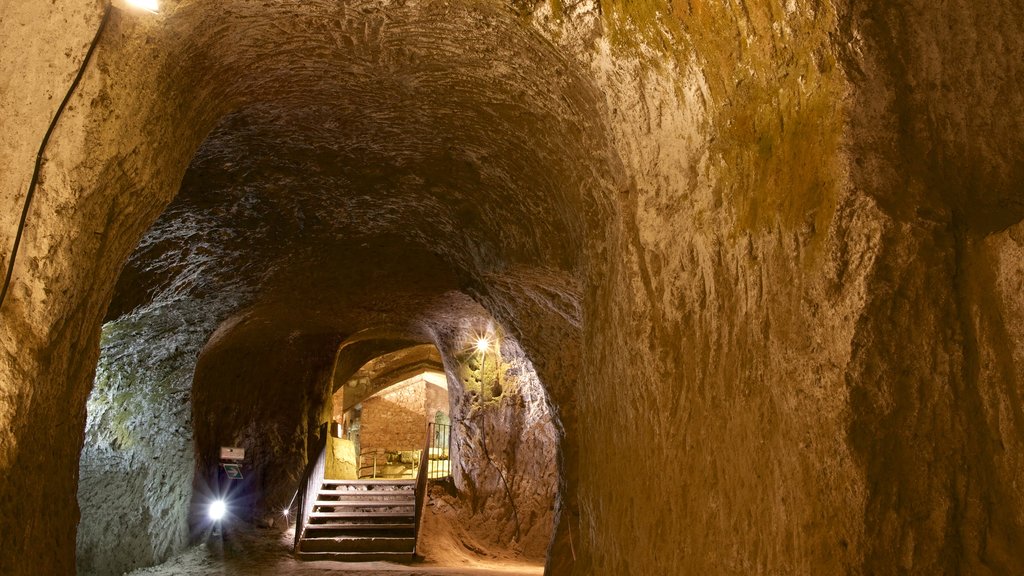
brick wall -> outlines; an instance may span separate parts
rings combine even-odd
[[[428,420],[425,409],[425,381],[418,377],[385,391],[362,402],[360,447],[362,451],[377,449],[398,450],[413,450],[422,448],[425,436],[425,425]],[[428,419],[433,420],[433,412]]]
[[[429,382],[425,382],[425,415],[428,421],[433,422],[436,414],[439,411],[450,414],[448,391],[444,388]]]

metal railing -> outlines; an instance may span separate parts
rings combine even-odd
[[[387,456],[385,451],[380,449],[373,449],[359,453],[359,467],[357,473],[358,479],[371,478],[377,478],[378,472],[378,466],[382,467],[387,461]]]
[[[423,452],[421,456],[418,469],[417,480],[415,491],[414,526],[414,554],[416,553],[419,541],[418,536],[422,515],[422,510],[425,499],[428,478],[427,467],[429,450],[433,441],[433,424],[428,424],[427,429],[427,435]]]
[[[297,550],[305,526],[314,507],[315,502],[324,478],[325,467],[329,433],[326,423],[320,427],[320,436],[318,443],[317,458],[308,463],[302,480],[299,487],[298,500],[298,505],[293,546],[293,551]]]
[[[425,458],[428,462],[427,475],[430,479],[447,478],[451,473],[450,457],[451,435],[451,425],[428,423],[428,446],[424,452]]]
[[[383,478],[396,479],[406,477],[415,478],[422,456],[422,450],[394,450],[377,448],[360,452],[359,465],[357,475],[359,479],[370,479]],[[411,455],[411,461],[403,459],[403,454]],[[395,470],[397,465],[402,465],[402,470]]]
[[[416,546],[418,547],[418,535],[421,523],[423,506],[426,498],[428,479],[447,477],[450,473],[450,438],[451,426],[442,424],[428,423],[427,425],[425,445],[420,459],[415,490],[415,515],[414,530]],[[445,462],[444,467],[440,466],[439,462]]]

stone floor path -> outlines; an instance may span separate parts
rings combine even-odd
[[[324,562],[304,562],[296,560],[291,553],[291,533],[281,534],[274,530],[250,529],[237,534],[229,534],[227,539],[212,538],[160,565],[131,572],[128,576],[308,576],[334,573],[349,576],[537,576],[543,575],[543,566],[538,565],[484,560],[470,561],[457,565],[441,565],[426,561],[407,566],[382,562],[364,563]]]

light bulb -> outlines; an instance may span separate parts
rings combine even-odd
[[[208,513],[211,520],[215,521],[219,521],[224,517],[226,510],[226,503],[222,500],[216,500],[211,503]]]
[[[482,353],[486,352],[488,348],[490,343],[487,338],[479,338],[476,342],[475,346],[477,350]]]
[[[129,5],[133,6],[152,12],[158,12],[159,8],[159,4],[158,0],[126,0]]]

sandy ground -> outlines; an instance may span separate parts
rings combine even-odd
[[[273,575],[296,576],[335,573],[357,576],[403,576],[407,575],[468,576],[535,576],[543,574],[543,566],[507,560],[492,560],[471,558],[461,554],[447,556],[441,561],[426,560],[410,565],[403,565],[384,562],[360,563],[328,562],[301,562],[291,555],[292,531],[283,533],[271,529],[247,528],[231,534],[225,539],[214,537],[160,565],[131,572],[129,576],[228,575]]]

